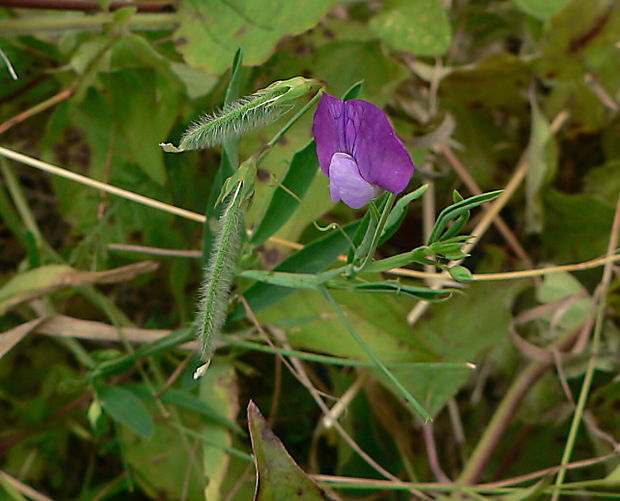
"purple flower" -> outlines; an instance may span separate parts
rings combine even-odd
[[[324,174],[330,178],[330,193],[332,201],[341,200],[352,208],[361,208],[378,194],[381,188],[396,194],[405,189],[413,172],[414,165],[404,145],[396,135],[384,112],[374,104],[358,99],[343,101],[324,92],[321,97],[314,116],[312,128],[319,164]]]

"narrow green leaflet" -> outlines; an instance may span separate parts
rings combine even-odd
[[[364,270],[368,272],[381,272],[396,268],[407,266],[413,262],[417,262],[423,264],[434,264],[431,260],[423,257],[432,253],[428,247],[421,247],[408,252],[399,254],[371,262]]]
[[[381,234],[379,242],[382,243],[386,241],[395,233],[402,223],[406,215],[409,204],[423,195],[428,188],[428,185],[424,185],[412,192],[405,195],[398,200],[391,211]]]
[[[311,289],[316,290],[322,285],[329,289],[344,290],[352,292],[377,293],[384,293],[406,295],[426,300],[442,300],[448,297],[453,290],[447,289],[434,289],[412,286],[393,280],[374,282],[363,282],[331,279],[347,271],[345,266],[317,274],[292,273],[256,270],[248,270],[241,272],[239,276],[256,280],[268,284],[296,289]],[[460,274],[464,276],[463,281],[467,279],[464,272]]]
[[[191,328],[182,328],[172,332],[165,336],[152,342],[143,345],[139,347],[132,353],[127,354],[115,359],[104,362],[95,367],[89,375],[90,379],[102,378],[118,374],[126,370],[141,358],[156,354],[193,339],[194,333]]]
[[[320,487],[301,470],[288,453],[283,445],[270,428],[256,405],[251,400],[247,407],[248,422],[256,468],[256,488],[254,501],[286,501],[290,500],[305,501],[325,501],[330,499]]]
[[[451,276],[456,280],[460,282],[465,282],[473,280],[473,276],[469,270],[463,266],[453,266],[448,269]]]
[[[446,230],[448,224],[451,220],[455,220],[471,209],[483,204],[499,196],[502,190],[497,190],[491,192],[480,194],[461,201],[446,208],[439,214],[428,240],[429,244],[454,236],[458,231],[450,227]]]
[[[132,391],[120,386],[98,385],[95,387],[96,395],[104,411],[114,420],[130,428],[137,434],[145,438],[149,438],[152,434],[153,430],[153,421],[147,409],[141,400]]]
[[[355,283],[344,281],[337,281],[333,280],[326,283],[326,288],[333,289],[347,290],[352,292],[375,293],[383,293],[410,296],[429,301],[435,301],[447,299],[453,291],[449,289],[432,289],[424,287],[418,287],[412,286],[393,280],[388,280],[379,282]]]

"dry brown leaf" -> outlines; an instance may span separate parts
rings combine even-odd
[[[38,327],[41,323],[45,321],[45,318],[39,318],[20,325],[1,334],[0,335],[0,359],[26,336]]]
[[[153,261],[144,261],[109,270],[94,272],[77,270],[66,265],[49,265],[26,271],[15,276],[0,289],[0,315],[6,312],[21,303],[50,293],[69,286],[77,286],[98,283],[113,283],[130,280],[138,275],[152,271],[158,267],[158,263]]]

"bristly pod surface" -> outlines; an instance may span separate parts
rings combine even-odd
[[[267,87],[223,107],[220,111],[213,114],[206,114],[193,123],[184,133],[178,146],[168,143],[160,143],[164,151],[176,153],[185,151],[209,148],[229,139],[241,136],[248,131],[267,124],[275,120],[291,109],[298,100],[319,90],[321,85],[318,81],[301,77],[295,77],[288,80],[274,82]]]
[[[204,271],[195,326],[200,348],[201,359],[205,363],[196,370],[194,377],[199,378],[209,366],[214,351],[215,339],[220,333],[226,319],[229,294],[235,274],[241,246],[241,239],[243,227],[244,199],[243,181],[241,179],[227,196],[225,209],[220,218],[212,253]]]

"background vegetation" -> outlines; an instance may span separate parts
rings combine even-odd
[[[0,500],[204,499],[228,501],[252,499],[255,483],[245,409],[252,398],[295,460],[333,496],[343,499],[404,499],[447,496],[458,490],[473,498],[525,499],[550,496],[619,497],[620,382],[618,378],[620,290],[617,263],[620,179],[620,8],[615,0],[434,0],[336,1],[199,0],[170,2],[82,2],[78,9],[63,0],[0,2],[0,47],[7,61],[0,74]],[[438,212],[451,203],[454,188],[466,196],[504,188],[502,197],[475,212],[465,231],[476,236],[467,263],[476,278],[446,302],[431,304],[401,295],[333,293],[351,325],[435,419],[424,424],[373,368],[336,313],[318,292],[303,289],[255,310],[257,320],[247,320],[237,296],[211,370],[197,382],[191,378],[198,361],[189,331],[201,274],[204,215],[210,228],[222,154],[219,148],[179,155],[163,154],[157,143],[177,140],[189,122],[223,104],[236,49],[244,51],[237,79],[239,96],[298,75],[320,79],[335,96],[363,79],[362,96],[385,109],[418,166],[410,189],[429,183],[425,196],[411,204],[401,229],[379,250],[383,257],[422,245]],[[329,200],[326,178],[319,173],[273,238],[244,254],[244,267],[272,268],[304,245],[325,237],[312,222],[348,224],[360,215]],[[260,224],[292,156],[310,140],[311,113],[306,113],[270,152],[259,168],[255,195],[246,223],[250,229]],[[242,137],[236,154],[243,160],[272,138],[284,121]],[[430,268],[400,273],[402,284],[438,286],[447,279]],[[112,185],[165,203],[150,207],[124,192],[110,193]],[[319,255],[327,263],[347,248],[324,245]],[[253,281],[237,279],[235,292],[246,291]],[[337,410],[327,419],[316,402]],[[288,270],[301,272],[305,254]],[[66,179],[67,171],[87,178]]]

